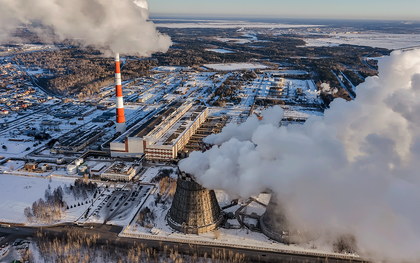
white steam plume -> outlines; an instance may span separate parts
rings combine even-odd
[[[107,50],[128,54],[134,54],[142,56],[148,56],[155,52],[166,52],[172,43],[169,36],[159,33],[152,21],[148,21],[148,2],[143,0],[101,0],[0,0],[0,35],[11,32],[22,23],[40,22],[44,26],[51,27],[58,36],[62,39],[76,39],[86,45],[90,45]]]
[[[322,83],[321,86],[323,92],[330,94],[336,94],[338,91],[339,90],[335,88],[331,88],[329,84],[327,83]]]
[[[141,8],[148,10],[149,10],[149,6],[147,0],[134,0],[134,3]]]
[[[393,262],[420,259],[420,161],[420,50],[405,53],[395,52],[379,62],[379,77],[371,77],[358,87],[357,99],[350,102],[339,99],[333,101],[323,117],[310,117],[304,125],[290,125],[286,127],[277,127],[284,112],[277,106],[263,113],[264,118],[261,122],[253,116],[241,126],[229,125],[219,134],[208,137],[205,141],[218,144],[205,153],[195,152],[180,163],[180,169],[196,176],[198,181],[208,188],[225,190],[231,195],[246,197],[268,188],[276,192],[287,210],[288,221],[304,223],[307,230],[317,231],[329,229],[337,232],[350,231],[356,236],[360,251],[366,255],[388,258]]]

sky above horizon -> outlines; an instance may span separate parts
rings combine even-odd
[[[296,0],[292,1],[274,0],[261,0],[257,1],[245,0],[214,0],[210,1],[198,0],[149,0],[150,10],[151,14],[167,14],[206,15],[225,16],[229,15],[242,16],[249,16],[289,18],[325,18],[362,19],[388,19],[411,20],[420,20],[420,0],[402,0],[398,1],[384,0],[356,0],[348,1],[326,0]]]

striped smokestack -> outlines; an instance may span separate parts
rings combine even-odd
[[[121,80],[120,66],[119,53],[116,53],[115,60],[115,74],[116,96],[116,123],[117,121],[116,127],[116,131],[119,132],[123,133],[126,131],[125,118],[124,110],[123,97],[122,87]]]

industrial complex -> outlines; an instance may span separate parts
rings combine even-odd
[[[121,69],[127,61],[116,54],[115,59],[115,84],[101,88],[100,94],[89,101],[66,101],[51,97],[43,107],[30,109],[24,114],[14,114],[1,123],[0,141],[3,152],[0,161],[0,174],[43,180],[48,177],[55,184],[55,180],[76,181],[70,188],[64,182],[60,186],[67,193],[74,191],[74,197],[66,197],[68,217],[78,225],[97,223],[126,226],[119,235],[133,237],[139,234],[165,238],[171,235],[207,235],[219,229],[229,234],[242,229],[258,234],[260,239],[288,243],[299,243],[301,239],[288,229],[288,225],[283,213],[278,214],[277,204],[274,197],[255,213],[252,206],[264,203],[258,200],[230,200],[226,193],[202,187],[194,176],[180,171],[177,165],[180,160],[188,157],[192,151],[207,151],[214,145],[204,144],[203,139],[212,134],[220,133],[225,126],[243,123],[254,114],[260,115],[268,103],[277,105],[280,100],[289,103],[282,106],[286,113],[282,123],[303,122],[311,115],[322,114],[317,96],[314,92],[316,87],[311,80],[288,79],[287,74],[259,65],[259,71],[199,69],[158,67],[145,76],[135,79],[123,80]],[[94,184],[99,185],[98,189],[91,193],[86,190],[94,188]],[[81,187],[85,190],[70,190]],[[247,75],[254,75],[250,80]]]
[[[163,108],[156,114],[148,119],[144,120],[133,127],[110,144],[112,157],[133,157],[145,155],[147,160],[166,161],[174,160],[178,157],[178,153],[182,150],[196,132],[199,127],[205,122],[209,112],[208,108],[204,106],[193,106],[193,103],[187,102],[174,102]]]

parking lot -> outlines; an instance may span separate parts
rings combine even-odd
[[[89,211],[88,217],[86,221],[88,223],[108,223],[118,225],[124,225],[127,221],[131,220],[133,215],[140,207],[143,201],[146,199],[153,187],[152,185],[135,184],[133,185],[129,185],[123,188],[119,188],[103,193],[103,198],[98,206],[93,211]]]

